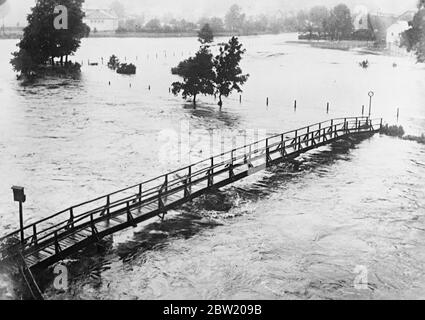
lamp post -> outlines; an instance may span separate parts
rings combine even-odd
[[[26,202],[26,196],[24,192],[24,187],[14,186],[12,188],[15,202],[19,202],[19,209],[20,229],[20,233],[21,243],[23,246],[24,242],[24,235],[23,216],[23,208],[22,204]]]
[[[369,120],[371,116],[372,104],[372,99],[374,95],[374,92],[372,91],[371,90],[368,94],[370,99],[369,104]]]

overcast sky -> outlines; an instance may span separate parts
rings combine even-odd
[[[127,11],[133,14],[139,13],[143,13],[148,17],[156,16],[160,17],[168,13],[172,14],[175,18],[185,17],[188,19],[196,19],[202,16],[223,16],[230,6],[235,3],[241,5],[247,14],[272,13],[279,9],[283,11],[297,10],[311,7],[315,5],[324,5],[330,7],[342,2],[347,4],[353,9],[359,5],[366,5],[373,12],[379,11],[387,13],[402,13],[407,10],[415,9],[417,0],[119,0],[126,7]],[[6,25],[15,25],[18,21],[21,25],[25,23],[25,18],[28,13],[30,8],[35,2],[35,0],[8,0],[10,8],[9,12],[4,19]],[[107,8],[113,0],[86,0],[86,6],[92,8]]]

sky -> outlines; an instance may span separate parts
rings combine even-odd
[[[169,14],[176,18],[185,18],[189,20],[193,20],[205,16],[223,16],[231,5],[235,3],[240,5],[248,15],[254,15],[262,13],[274,13],[278,10],[287,11],[309,8],[315,5],[323,5],[331,7],[342,2],[347,4],[351,9],[355,9],[358,5],[365,5],[371,12],[399,13],[416,8],[417,0],[119,0],[126,7],[127,11],[133,14],[145,14],[146,17],[159,17]],[[18,22],[21,26],[25,24],[26,17],[36,0],[7,0],[9,9],[4,18],[5,25],[10,26],[15,26]],[[110,4],[113,0],[86,0],[86,6],[92,8],[108,8]],[[0,6],[0,19],[2,18],[1,13],[2,10]]]

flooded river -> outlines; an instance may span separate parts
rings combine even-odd
[[[372,116],[384,118],[390,124],[396,123],[397,108],[400,108],[400,122],[408,134],[418,135],[425,132],[425,66],[416,64],[413,58],[366,54],[356,51],[323,50],[285,42],[294,39],[293,35],[241,37],[247,51],[242,69],[251,75],[240,101],[238,93],[226,99],[221,112],[212,97],[200,97],[196,108],[169,93],[170,84],[177,79],[170,72],[171,67],[197,50],[198,44],[195,38],[131,39],[85,39],[73,60],[83,62],[81,78],[73,80],[49,79],[24,88],[19,84],[8,62],[16,44],[14,40],[0,40],[0,236],[13,231],[18,225],[17,209],[10,188],[13,184],[26,187],[25,222],[30,223],[75,204],[170,171],[190,161],[201,160],[221,151],[210,147],[209,135],[212,130],[224,136],[224,150],[232,149],[232,139],[244,137],[246,130],[260,130],[270,135],[331,118],[361,115],[362,105],[368,110],[368,91],[374,91]],[[49,281],[43,284],[48,299],[347,299],[425,298],[425,145],[376,135],[370,139],[349,143],[345,142],[322,148],[301,157],[296,164],[280,166],[258,174],[222,190],[228,206],[224,211],[200,199],[171,213],[163,224],[154,220],[144,226],[122,232],[108,239],[99,254],[80,256],[80,262],[67,261],[70,270],[69,289],[66,293],[56,291]],[[191,136],[181,135],[191,150],[185,157],[177,159],[172,146],[169,159],[163,156],[163,130],[181,131],[184,126],[190,127]],[[117,75],[103,65],[111,54],[138,66],[136,76]],[[7,275],[0,275],[0,298],[14,298]],[[368,285],[360,290],[355,284],[359,276],[367,278]],[[367,59],[371,63],[368,69],[359,68],[359,62]],[[88,66],[87,61],[98,62],[99,66]],[[326,102],[330,102],[330,112],[326,113]],[[292,107],[297,99],[297,111]]]

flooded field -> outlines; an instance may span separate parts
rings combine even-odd
[[[30,223],[75,204],[151,178],[186,164],[222,151],[211,147],[210,132],[214,130],[224,136],[224,147],[227,152],[249,129],[274,134],[331,118],[361,115],[363,104],[368,112],[369,91],[374,91],[372,117],[382,117],[390,124],[396,123],[397,108],[400,108],[400,122],[408,134],[418,135],[425,132],[425,66],[416,64],[413,58],[362,54],[356,51],[327,50],[286,42],[295,39],[293,35],[241,37],[247,51],[242,70],[250,74],[240,104],[238,94],[225,100],[223,110],[219,110],[213,98],[200,97],[197,108],[168,92],[171,83],[177,79],[170,72],[171,67],[197,50],[198,44],[195,38],[131,39],[84,39],[74,61],[83,61],[81,78],[73,80],[46,79],[26,87],[20,85],[8,62],[16,44],[14,40],[0,40],[0,236],[13,231],[18,225],[17,207],[12,198],[11,185],[21,185],[26,188],[25,221]],[[422,267],[425,262],[425,145],[376,135],[370,139],[353,143],[339,143],[302,156],[296,164],[284,165],[248,178],[221,191],[229,204],[227,210],[221,212],[201,199],[170,214],[165,222],[154,221],[145,226],[123,232],[107,240],[103,251],[95,256],[82,257],[79,263],[68,261],[71,270],[70,289],[67,293],[56,292],[49,282],[44,284],[48,298],[101,299],[257,299],[425,298],[425,275]],[[190,152],[183,158],[176,157],[177,146],[170,148],[170,158],[163,157],[164,130],[181,131],[183,127],[190,127],[191,135],[182,135],[183,142],[190,146]],[[104,65],[111,54],[138,66],[137,76],[116,75]],[[366,268],[369,286],[360,291],[354,287],[358,266]],[[0,297],[13,297],[7,275],[1,275]],[[359,68],[359,62],[367,59],[371,63],[368,69]],[[99,66],[88,66],[87,61],[98,62]],[[326,102],[330,102],[330,112],[326,113]],[[297,99],[297,111],[292,107]]]

